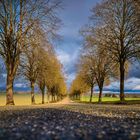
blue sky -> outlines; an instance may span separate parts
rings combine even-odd
[[[76,68],[75,66],[78,60],[79,51],[80,51],[82,44],[82,43],[79,31],[84,25],[88,23],[88,19],[91,14],[91,8],[97,4],[97,2],[99,2],[102,0],[63,0],[64,4],[64,8],[59,14],[64,24],[59,32],[59,34],[63,37],[63,41],[59,44],[56,50],[58,58],[61,62],[63,64],[65,73],[67,78],[67,82],[69,86],[70,84],[75,77],[76,72]],[[130,68],[128,76],[125,82],[125,89],[140,89],[140,64],[135,62],[135,64],[131,65]],[[106,88],[113,89],[111,88],[118,89],[119,89],[119,82],[117,81],[113,82]]]
[[[75,77],[76,68],[75,66],[77,62],[79,53],[82,45],[80,33],[79,32],[80,30],[84,25],[88,23],[88,18],[90,15],[90,11],[92,7],[96,5],[97,1],[99,2],[99,0],[63,0],[64,9],[59,13],[60,17],[62,20],[63,24],[64,24],[59,32],[59,34],[63,37],[63,41],[59,44],[56,50],[58,58],[61,62],[63,64],[65,73],[67,78],[67,80],[68,86],[71,82]]]

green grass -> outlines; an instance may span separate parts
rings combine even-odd
[[[31,105],[31,97],[30,93],[25,93],[21,94],[16,94],[14,95],[14,99],[15,105]],[[0,93],[0,106],[2,106],[6,104],[6,95],[2,93],[1,95]],[[35,100],[36,104],[40,104],[42,102],[42,98],[41,94],[35,94]],[[45,102],[47,102],[47,98],[45,95]]]
[[[121,100],[119,98],[115,97],[102,97],[102,102],[118,102]],[[85,102],[89,102],[90,98],[89,96],[82,96],[80,101]],[[140,98],[125,98],[125,100],[129,102],[132,101],[140,101]],[[93,97],[92,100],[92,102],[98,102],[98,97]]]

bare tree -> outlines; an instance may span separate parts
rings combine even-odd
[[[49,76],[48,72],[50,65],[50,59],[49,57],[51,53],[50,50],[50,45],[48,44],[47,43],[45,49],[42,48],[40,48],[38,49],[39,55],[39,65],[38,63],[39,67],[38,70],[37,83],[42,95],[42,104],[44,104],[44,99],[45,101],[44,95],[45,97],[45,91],[47,78],[49,78],[48,74]],[[49,47],[49,49],[46,49],[47,48]]]
[[[91,53],[86,55],[86,59],[88,59],[87,63],[90,67],[89,71],[88,72],[89,75],[89,72],[92,79],[92,81],[91,80],[91,79],[89,80],[93,83],[92,84],[91,88],[95,83],[96,82],[99,88],[99,102],[101,102],[102,94],[103,87],[105,82],[109,82],[108,81],[111,75],[111,62],[109,58],[106,54],[106,51],[105,50],[99,51],[99,50],[97,51],[96,49],[96,55],[95,52],[89,52]]]
[[[31,0],[26,1],[20,0],[0,0],[0,54],[2,57],[5,63],[7,74],[6,95],[6,104],[10,104],[12,105],[14,104],[13,95],[13,84],[15,77],[20,61],[20,53],[21,55],[23,49],[26,45],[23,40],[25,40],[26,36],[26,35],[32,28],[35,22],[43,26],[41,28],[45,28],[48,35],[48,36],[55,35],[56,32],[54,32],[58,29],[60,21],[57,17],[56,12],[56,11],[60,6],[60,1],[52,0],[53,1],[35,0],[37,1]]]
[[[137,12],[137,11],[132,0],[106,0],[96,6],[93,10],[93,14],[91,18],[96,25],[94,24],[97,27],[103,27],[105,28],[105,32],[103,32],[102,36],[104,36],[104,41],[105,39],[106,44],[108,44],[106,48],[109,52],[110,57],[115,61],[113,62],[119,65],[120,73],[120,100],[124,102],[124,89],[125,69],[125,65],[127,62],[133,60],[131,59],[137,56],[137,55],[140,51],[140,39],[139,41],[140,28],[138,22],[138,18],[136,18]]]
[[[20,67],[21,75],[22,75],[30,82],[31,92],[31,103],[34,104],[35,104],[34,89],[36,81],[37,81],[38,84],[42,94],[42,103],[44,103],[44,94],[45,90],[46,76],[46,70],[49,62],[48,61],[48,52],[46,51],[50,50],[50,46],[44,34],[43,34],[44,32],[38,27],[37,29],[36,25],[27,35],[26,43],[28,44],[28,47],[25,48],[22,54]]]
[[[43,56],[43,54],[42,52],[40,57],[41,57],[40,59],[39,57],[39,67],[37,79],[37,83],[42,95],[42,104],[44,104],[45,89],[46,85],[46,63],[43,62],[48,60],[44,58],[46,57]],[[41,58],[42,58],[44,59],[42,60]]]
[[[140,27],[140,1],[138,0],[133,0],[135,8],[136,13],[136,17],[135,18],[137,19],[137,23]]]
[[[31,94],[31,103],[34,104],[35,104],[34,90],[36,81],[38,75],[39,67],[39,55],[37,47],[31,46],[29,51],[29,49],[25,52],[24,59],[22,59],[23,61],[21,64],[21,69],[22,73],[29,82],[30,80]]]
[[[80,72],[80,75],[83,80],[90,88],[90,102],[92,102],[93,92],[94,87],[96,83],[96,79],[95,72],[93,68],[93,66],[91,62],[91,60],[88,60],[90,59],[86,57],[88,56],[82,56],[81,54],[81,61],[78,68]]]
[[[108,83],[111,76],[115,76],[116,70],[116,65],[114,64],[113,63],[112,59],[109,54],[108,56],[108,51],[106,48],[107,45],[105,41],[104,42],[104,38],[102,35],[103,31],[104,33],[104,29],[103,27],[97,28],[89,27],[91,28],[85,29],[83,36],[84,36],[84,48],[82,53],[83,53],[84,58],[86,61],[82,63],[84,63],[89,67],[89,71],[92,75],[92,78],[95,79],[96,79],[96,83],[98,84],[99,90],[99,102],[101,102],[102,96],[103,87],[105,83]]]

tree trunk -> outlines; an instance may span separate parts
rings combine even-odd
[[[57,97],[57,101],[59,101],[59,95],[55,96]]]
[[[79,94],[79,101],[81,101],[81,94]]]
[[[56,95],[54,93],[54,102],[56,102]]]
[[[78,100],[78,93],[76,93],[76,100]]]
[[[14,79],[12,75],[7,74],[7,78],[6,91],[6,105],[14,105],[13,92],[13,85]]]
[[[103,87],[101,87],[103,86],[99,87],[99,97],[98,101],[99,103],[102,102],[102,91]]]
[[[55,102],[55,95],[53,95],[53,102]]]
[[[92,102],[93,92],[93,84],[91,87],[91,93],[90,98],[90,102]]]
[[[47,101],[49,104],[50,100],[50,93],[48,91],[47,96]]]
[[[31,82],[31,104],[35,104],[35,100],[34,91],[34,82]]]
[[[124,101],[125,100],[124,93],[124,82],[125,74],[124,63],[120,63],[120,101]]]
[[[56,95],[54,93],[54,102],[56,102]]]
[[[41,92],[42,92],[42,104],[44,104],[44,98],[45,90],[43,88]]]
[[[61,96],[60,94],[60,100],[64,99],[63,98],[62,94]]]
[[[54,102],[54,95],[52,93],[52,102]]]

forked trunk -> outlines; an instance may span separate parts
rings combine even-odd
[[[31,82],[31,104],[35,104],[35,100],[34,91],[34,84],[35,83]]]
[[[7,78],[6,91],[6,105],[14,105],[13,92],[13,85],[14,79],[12,75],[8,75],[7,73]]]
[[[92,102],[93,92],[93,84],[91,87],[91,93],[90,98],[90,102]]]
[[[120,63],[120,101],[124,101],[125,100],[124,91],[124,80],[125,74],[124,63]]]

